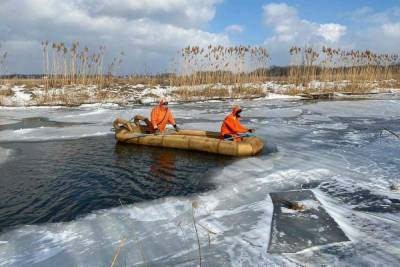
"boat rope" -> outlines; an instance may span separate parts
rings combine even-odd
[[[147,133],[149,134],[143,133],[134,134],[129,134],[129,138],[125,139],[128,140],[141,137],[152,136],[157,136],[164,137],[166,136],[177,135],[173,132],[169,133],[157,134],[151,133]]]
[[[223,139],[227,141],[232,141],[237,137],[253,137],[257,136],[253,133],[244,133],[242,134],[238,134],[235,136],[230,137],[228,138]]]

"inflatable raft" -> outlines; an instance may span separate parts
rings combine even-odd
[[[243,137],[243,141],[240,142],[228,141],[220,139],[218,132],[214,132],[197,130],[181,130],[178,132],[168,132],[164,134],[157,135],[151,134],[146,134],[144,128],[135,127],[133,132],[128,131],[126,128],[122,127],[116,130],[115,137],[119,142],[142,145],[164,147],[188,150],[192,150],[232,156],[253,156],[262,151],[264,144],[260,138],[254,136],[250,137]]]

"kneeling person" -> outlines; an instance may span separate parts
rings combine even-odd
[[[247,128],[240,123],[240,114],[242,110],[241,110],[240,106],[236,105],[234,105],[232,109],[232,111],[225,119],[222,124],[220,133],[221,139],[239,141],[237,142],[241,141],[240,133],[241,134],[243,134],[248,132],[252,133],[256,131],[255,130]]]
[[[153,129],[152,129],[156,134],[164,132],[168,123],[172,125],[176,129],[174,130],[179,131],[179,129],[175,122],[175,120],[173,116],[171,111],[168,108],[168,102],[162,99],[159,104],[152,109],[151,116],[151,123],[153,127]]]

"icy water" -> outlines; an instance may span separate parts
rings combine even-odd
[[[384,98],[356,101],[311,102],[294,100],[238,101],[243,108],[243,122],[258,131],[257,135],[268,141],[265,151],[256,157],[233,160],[205,154],[136,147],[116,146],[109,129],[112,121],[116,116],[130,118],[135,112],[148,116],[149,108],[141,106],[122,109],[112,106],[88,106],[72,109],[2,109],[0,115],[0,149],[1,193],[1,219],[3,226],[14,225],[0,233],[0,266],[109,266],[118,248],[121,249],[115,266],[194,266],[199,264],[199,252],[196,232],[193,226],[193,214],[196,221],[203,266],[301,266],[306,265],[397,266],[400,261],[400,192],[391,190],[390,185],[400,183],[400,140],[381,130],[386,128],[400,133],[400,101],[397,95]],[[274,211],[270,193],[278,197],[286,191],[309,189],[318,201],[318,210],[306,202],[317,224],[321,225],[319,240],[298,231],[297,241],[305,242],[296,248],[283,232],[278,232],[276,240],[270,237]],[[232,104],[227,102],[170,105],[181,128],[216,130]],[[323,219],[330,215],[330,223],[336,223],[329,233],[331,237],[340,232],[344,241],[329,243]],[[287,241],[295,253],[269,253],[269,246],[282,248],[286,245],[273,243]],[[169,154],[168,159],[175,157],[174,166],[158,164],[163,153]],[[290,230],[283,220],[277,220],[278,228]],[[297,216],[302,214],[293,212],[284,216]],[[151,166],[159,167],[154,176]],[[126,203],[121,207],[119,199]],[[15,217],[9,220],[7,214]]]
[[[194,193],[200,193],[214,188],[209,181],[208,173],[214,168],[227,162],[229,158],[203,153],[190,153],[186,151],[150,148],[132,145],[128,146],[116,143],[112,135],[71,140],[42,142],[30,142],[2,144],[3,148],[15,151],[12,159],[3,164],[0,180],[0,229],[21,224],[29,224],[64,221],[68,221],[96,210],[130,204],[137,202],[171,196],[183,196]]]

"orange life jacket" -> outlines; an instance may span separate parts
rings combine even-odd
[[[248,132],[248,129],[240,123],[239,117],[235,116],[239,110],[241,110],[236,107],[234,107],[231,113],[227,116],[222,124],[221,129],[220,135],[223,140],[225,134],[226,135],[232,135],[236,141],[241,141],[240,137],[235,137],[238,134],[244,133]]]
[[[166,131],[165,130],[167,123],[169,123],[173,125],[175,125],[175,121],[173,116],[169,109],[164,105],[158,105],[153,108],[151,114],[151,122],[153,126],[154,130],[159,128],[160,132]]]

